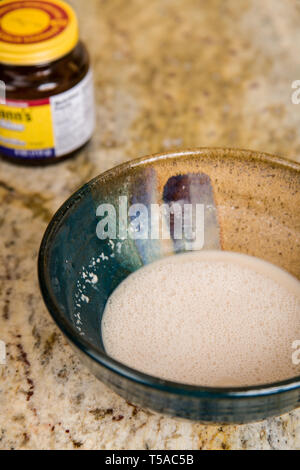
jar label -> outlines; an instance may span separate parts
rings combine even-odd
[[[17,100],[7,100],[0,104],[0,151],[3,155],[27,159],[57,157],[67,154],[77,149],[89,140],[94,128],[94,102],[92,74],[90,70],[83,80],[69,90],[46,99],[25,101]]]

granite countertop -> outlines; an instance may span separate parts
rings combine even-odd
[[[97,128],[92,142],[75,157],[58,165],[41,168],[25,168],[0,161],[0,339],[7,343],[7,364],[0,366],[0,448],[5,449],[244,449],[300,449],[300,410],[265,422],[241,426],[206,426],[165,417],[129,405],[92,376],[80,362],[50,318],[41,298],[36,273],[37,254],[42,235],[53,213],[74,190],[97,174],[125,160],[151,153],[177,148],[200,146],[228,146],[262,150],[300,161],[300,107],[291,103],[291,83],[300,77],[299,45],[300,41],[300,8],[297,1],[224,0],[163,0],[142,1],[72,0],[79,16],[82,36],[89,48],[94,66],[97,107]]]

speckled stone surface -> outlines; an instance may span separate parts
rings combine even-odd
[[[291,103],[291,83],[300,77],[300,65],[298,45],[300,41],[300,7],[297,1],[223,0],[163,0],[142,1],[73,0],[79,15],[82,35],[89,47],[94,65],[97,106],[97,128],[93,141],[74,158],[58,165],[45,168],[23,168],[0,161],[0,339],[7,343],[7,365],[0,365],[0,449],[11,449],[300,449],[300,411],[261,423],[242,426],[207,426],[156,415],[128,404],[95,379],[80,363],[48,315],[39,292],[36,271],[36,263],[39,244],[47,223],[56,209],[80,185],[97,174],[125,160],[146,154],[180,147],[211,146],[227,146],[258,149],[300,161],[300,107]]]

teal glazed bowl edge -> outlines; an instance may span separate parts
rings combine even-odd
[[[245,387],[214,388],[194,386],[162,380],[137,371],[109,357],[104,350],[101,337],[101,319],[107,299],[120,282],[140,267],[162,257],[188,250],[184,243],[178,244],[173,240],[166,242],[147,240],[100,240],[95,234],[99,219],[96,215],[98,204],[107,203],[117,205],[118,197],[126,195],[130,203],[140,202],[146,205],[183,200],[209,203],[213,210],[205,221],[208,226],[203,249],[222,249],[257,256],[281,267],[300,279],[300,251],[297,240],[300,235],[300,165],[268,154],[245,150],[216,148],[202,148],[154,155],[130,161],[101,174],[80,188],[57,211],[47,228],[41,243],[38,260],[38,271],[40,287],[45,304],[53,319],[86,366],[95,376],[128,401],[157,412],[206,423],[239,424],[257,421],[288,412],[300,406],[300,376],[281,382]],[[262,225],[271,217],[278,229],[261,237]],[[289,227],[296,237],[286,240],[279,228],[283,225]],[[193,191],[180,192],[179,187],[194,187]]]

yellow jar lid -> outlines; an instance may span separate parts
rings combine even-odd
[[[75,12],[69,5],[60,0],[3,0],[0,4],[0,62],[15,65],[35,65],[50,62],[64,56],[74,48],[78,41],[78,24]]]

